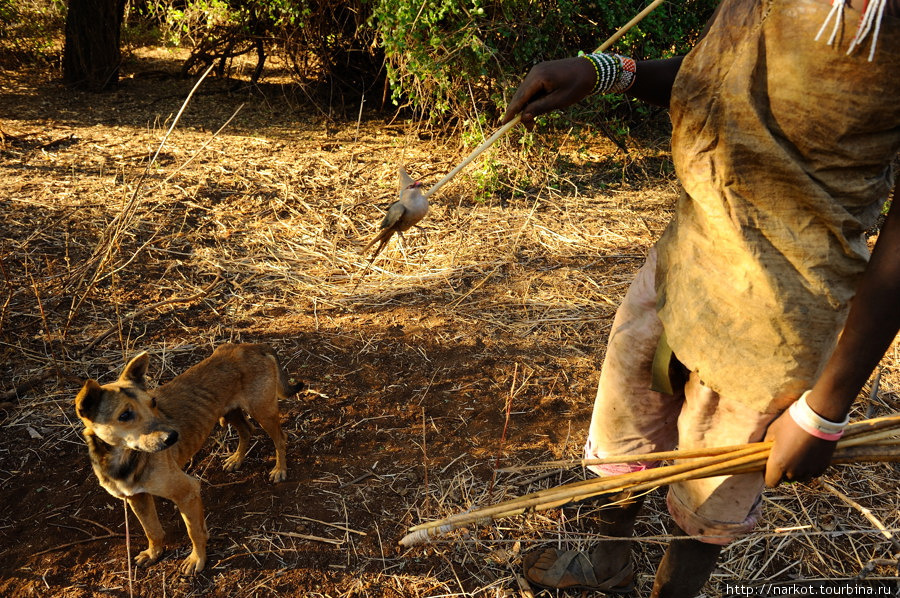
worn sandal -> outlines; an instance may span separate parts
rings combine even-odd
[[[590,557],[586,552],[571,550],[560,553],[554,549],[532,551],[523,558],[523,569],[524,575],[528,582],[543,589],[566,589],[600,591],[614,593],[628,593],[634,589],[633,578],[633,563],[629,560],[618,573],[603,581],[597,579]],[[557,558],[552,566],[544,571],[540,581],[533,578],[529,573],[532,568],[544,554],[552,551]],[[573,582],[564,584],[563,580],[567,575]]]

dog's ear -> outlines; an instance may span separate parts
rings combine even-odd
[[[97,381],[90,379],[84,385],[76,397],[75,401],[76,413],[81,418],[91,421],[95,419],[103,394],[103,390]]]
[[[141,352],[129,361],[119,378],[120,381],[129,381],[144,389],[146,388],[146,382],[145,378],[148,370],[149,360],[149,356],[147,352]]]

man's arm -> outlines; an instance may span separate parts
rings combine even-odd
[[[868,378],[900,330],[900,208],[899,183],[895,188],[894,198],[851,306],[843,332],[822,374],[807,397],[808,406],[823,418],[838,422],[844,419]],[[766,484],[772,487],[784,480],[805,480],[821,474],[829,464],[836,443],[811,436],[796,425],[788,412],[772,422],[766,438],[775,441],[768,462],[765,476]]]
[[[596,79],[596,74],[591,64],[585,58],[569,58],[561,60],[543,62],[533,67],[518,88],[501,119],[501,125],[507,123],[516,115],[521,113],[523,123],[529,130],[533,129],[534,117],[558,109],[563,109],[580,101],[590,94]],[[637,61],[634,84],[625,94],[652,104],[668,108],[675,79],[684,57],[679,56],[668,59]],[[721,2],[701,32],[700,39],[704,37],[721,10]]]
[[[637,69],[634,83],[626,94],[651,104],[668,108],[675,79],[679,70],[684,57],[679,56],[667,59],[641,61],[637,62]]]
[[[590,61],[581,57],[543,62],[533,67],[516,91],[501,120],[501,124],[508,122],[517,114],[521,114],[523,123],[529,130],[533,128],[534,117],[554,110],[568,107],[582,100],[590,94],[596,81],[596,73]],[[668,107],[674,81],[683,60],[681,56],[672,58],[637,62],[634,83],[626,94],[653,104]]]

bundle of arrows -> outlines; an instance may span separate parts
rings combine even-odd
[[[429,541],[434,537],[471,525],[477,525],[529,512],[547,510],[600,495],[627,492],[636,493],[684,480],[763,471],[772,445],[771,441],[696,450],[671,451],[598,459],[547,462],[538,465],[504,469],[505,472],[518,471],[643,461],[677,461],[672,464],[635,472],[612,476],[587,479],[550,488],[502,502],[495,505],[471,510],[439,520],[423,523],[410,528],[407,535],[400,540],[401,546],[411,546]],[[837,445],[831,461],[832,465],[868,462],[900,462],[900,413],[862,421],[849,425]]]

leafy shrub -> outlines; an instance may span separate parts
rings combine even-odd
[[[367,26],[368,10],[364,0],[246,0],[238,3],[233,0],[149,0],[144,11],[145,18],[157,22],[168,43],[192,47],[192,55],[185,65],[184,72],[195,72],[214,62],[219,62],[218,74],[225,75],[233,57],[255,51],[261,64],[267,55],[280,54],[292,68],[300,81],[325,80],[344,82],[344,90],[358,89],[362,85],[369,86],[381,68],[382,59],[372,52],[372,32]]]
[[[646,2],[639,0],[604,1],[554,0],[373,0],[371,21],[385,54],[395,102],[405,101],[425,115],[435,118],[472,118],[472,111],[486,111],[494,117],[505,104],[505,94],[539,61],[572,56],[579,50],[592,50],[641,10]],[[664,4],[623,37],[614,47],[616,52],[646,59],[682,54],[692,45],[715,6],[717,0],[686,0],[685,2]]]
[[[22,62],[42,62],[47,63],[55,61],[61,48],[60,37],[63,28],[66,6],[64,0],[0,0],[0,52],[6,60]]]
[[[381,83],[386,65],[393,101],[434,120],[463,122],[494,121],[512,89],[535,62],[572,55],[579,50],[591,50],[645,6],[647,0],[235,0],[134,0],[129,4],[149,29],[161,31],[164,43],[192,46],[194,54],[184,70],[190,72],[218,60],[220,74],[224,74],[234,56],[255,51],[262,62],[267,54],[281,52],[300,79],[333,82],[358,105],[357,98]],[[693,44],[717,0],[686,0],[662,5],[614,46],[616,51],[643,59],[681,54]],[[0,45],[17,46],[33,54],[48,53],[61,34],[66,0],[0,0]]]

